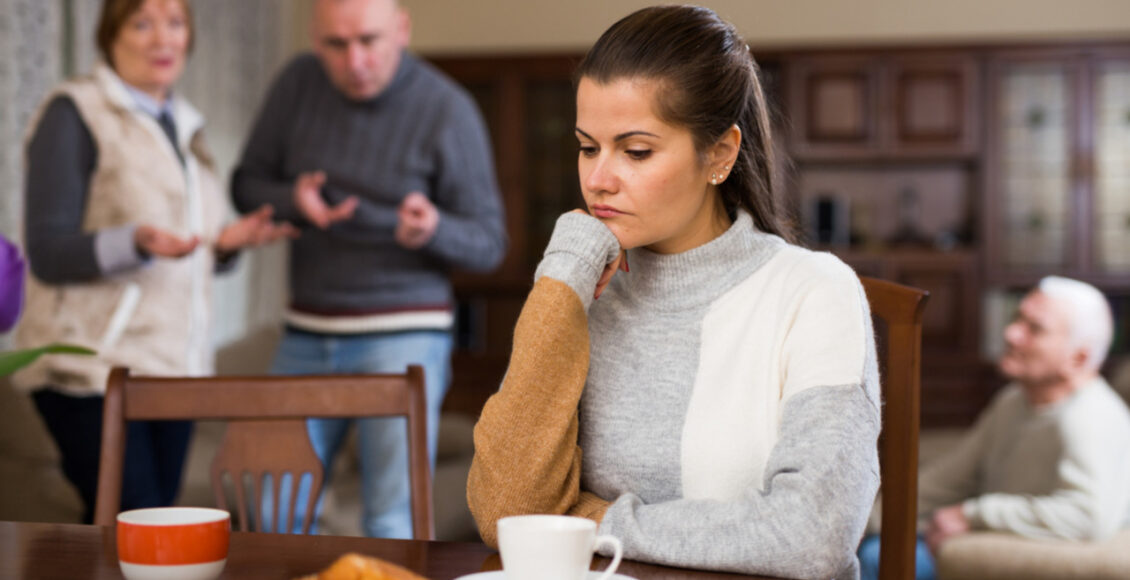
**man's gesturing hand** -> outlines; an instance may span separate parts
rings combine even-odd
[[[293,192],[295,204],[304,217],[321,230],[336,222],[351,218],[358,204],[357,196],[351,196],[334,206],[328,206],[321,194],[321,189],[326,179],[325,173],[321,171],[301,173],[296,181]]]
[[[395,234],[396,241],[402,246],[409,249],[417,249],[425,245],[434,236],[439,220],[439,214],[437,209],[424,194],[419,192],[412,192],[405,197],[398,211],[398,222]]]

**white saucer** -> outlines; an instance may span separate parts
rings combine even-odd
[[[456,578],[456,580],[504,580],[505,578],[503,571],[492,571],[488,572],[481,572],[463,576]],[[638,580],[634,578],[619,573],[611,575],[610,580]],[[604,572],[598,571],[590,571],[585,580],[596,580]]]

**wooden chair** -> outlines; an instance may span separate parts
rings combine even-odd
[[[879,358],[882,398],[882,431],[879,444],[879,451],[882,487],[879,579],[884,580],[906,580],[915,576],[920,385],[922,315],[928,298],[928,292],[879,279],[860,277],[869,302],[874,324]]]
[[[127,368],[114,368],[106,389],[98,491],[94,518],[97,525],[112,525],[119,510],[127,421],[154,420],[227,420],[225,436],[212,464],[211,482],[218,507],[228,509],[224,477],[230,478],[239,530],[266,530],[262,516],[257,521],[249,514],[261,511],[264,475],[271,475],[272,522],[279,523],[280,485],[285,473],[292,486],[285,530],[292,529],[299,481],[312,480],[301,529],[308,533],[324,478],[323,469],[307,436],[306,418],[404,416],[407,420],[413,527],[415,539],[434,539],[431,483],[427,445],[424,371],[414,364],[403,374],[181,378],[131,377]]]

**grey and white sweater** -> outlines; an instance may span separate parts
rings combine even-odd
[[[616,239],[602,223],[586,215],[568,214],[560,218],[516,331],[511,365],[502,388],[487,405],[476,431],[476,453],[467,496],[485,539],[492,542],[494,521],[509,514],[536,512],[568,513],[598,519],[602,532],[621,538],[628,558],[675,566],[801,578],[852,578],[859,575],[854,553],[879,483],[876,443],[880,425],[878,378],[868,305],[855,273],[831,255],[807,251],[755,230],[749,215],[741,212],[730,230],[707,244],[678,255],[659,255],[640,248],[629,252],[630,273],[618,272],[598,301],[591,298],[603,265],[620,249]]]

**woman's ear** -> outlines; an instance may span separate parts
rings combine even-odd
[[[708,154],[709,168],[711,172],[717,174],[719,183],[725,180],[732,170],[740,149],[742,136],[741,129],[735,124],[725,131],[719,139],[712,145]]]

